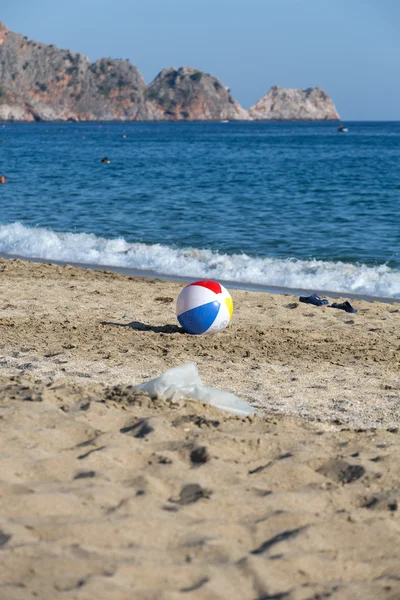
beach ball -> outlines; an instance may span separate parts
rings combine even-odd
[[[177,300],[176,311],[177,317],[180,324],[187,333],[197,335],[215,333],[225,328],[229,323],[232,317],[233,309],[233,302],[228,290],[216,281],[205,280],[192,283],[186,286],[180,293]]]

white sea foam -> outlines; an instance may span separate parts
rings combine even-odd
[[[61,233],[41,228],[30,228],[18,223],[7,225],[0,225],[0,253],[18,255],[28,258],[38,258],[47,260],[119,267],[148,271],[168,276],[180,276],[190,278],[208,278],[234,282],[244,286],[253,285],[350,293],[387,298],[400,298],[400,272],[383,265],[371,267],[367,266],[317,260],[308,260],[265,258],[256,258],[243,254],[228,255],[200,249],[178,249],[157,244],[129,243],[122,238],[114,239],[105,239],[92,234],[78,233]]]

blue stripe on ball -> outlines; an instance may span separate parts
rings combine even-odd
[[[221,305],[217,300],[209,303],[201,305],[195,308],[182,313],[177,317],[180,324],[185,330],[187,333],[194,334],[202,334],[209,329],[218,314]]]

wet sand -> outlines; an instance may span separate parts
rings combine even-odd
[[[303,304],[294,296],[231,289],[235,314],[231,327],[213,337],[184,335],[175,318],[175,301],[183,283],[38,263],[0,259],[0,503],[0,599],[55,598],[78,599],[237,599],[287,598],[291,600],[400,598],[400,451],[399,304],[351,300],[357,314]],[[186,362],[195,361],[204,384],[236,394],[257,408],[259,416],[242,419],[192,400],[176,403],[154,400],[132,388]]]

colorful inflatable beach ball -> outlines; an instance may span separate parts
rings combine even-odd
[[[177,300],[176,312],[179,323],[187,333],[198,335],[211,333],[215,333],[225,328],[229,323],[232,317],[233,309],[233,301],[228,291],[220,283],[213,281],[206,280],[195,282],[186,286],[180,293]]]

